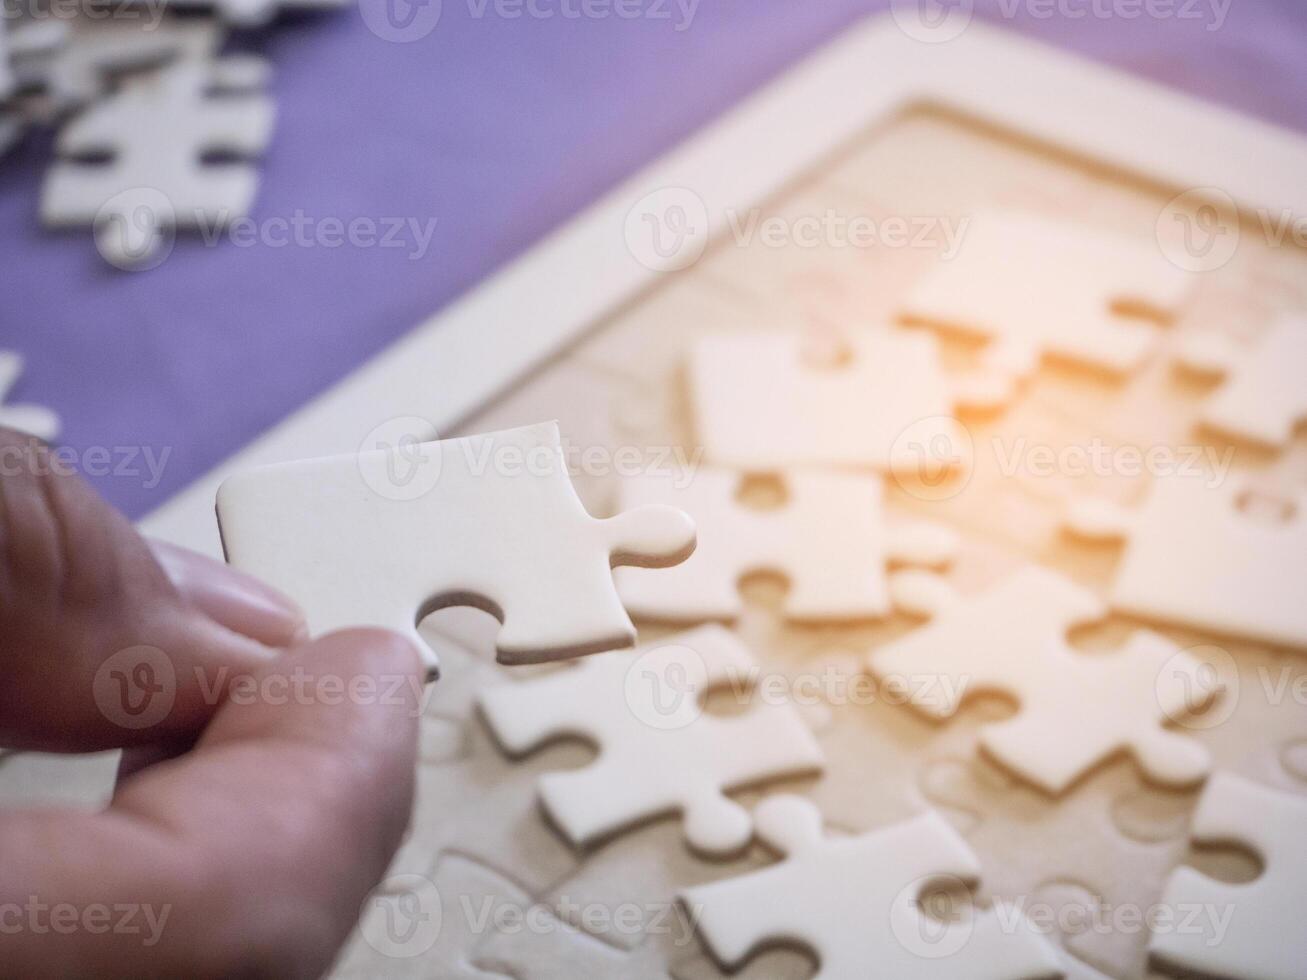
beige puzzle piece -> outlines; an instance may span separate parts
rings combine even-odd
[[[739,965],[761,945],[781,941],[800,942],[816,952],[821,980],[877,975],[897,978],[956,978],[1006,980],[1061,975],[1060,955],[1015,909],[995,906],[959,923],[941,923],[927,918],[920,899],[930,882],[951,878],[973,883],[981,877],[979,862],[942,817],[930,812],[900,824],[852,838],[824,838],[821,814],[811,802],[796,796],[774,796],[761,803],[755,816],[760,839],[786,856],[780,863],[741,877],[685,890],[680,898],[696,917],[699,931],[714,954],[728,966]]]
[[[726,855],[740,850],[750,841],[753,829],[747,810],[724,795],[730,790],[772,779],[815,773],[823,767],[823,753],[794,708],[788,703],[757,703],[742,714],[721,718],[704,710],[703,699],[713,687],[729,691],[737,698],[745,698],[759,668],[753,656],[731,633],[719,626],[706,626],[630,652],[608,653],[533,680],[495,686],[481,693],[480,706],[491,728],[510,753],[523,754],[553,737],[569,735],[587,738],[599,746],[599,758],[587,768],[542,775],[538,789],[545,809],[573,844],[588,845],[630,825],[674,810],[684,814],[686,841],[699,852]]]
[[[1221,909],[1229,913],[1223,934],[1214,928],[1157,930],[1150,947],[1153,954],[1166,963],[1239,980],[1299,980],[1307,963],[1307,932],[1302,928],[1301,911],[1307,896],[1307,841],[1303,838],[1307,820],[1307,797],[1274,790],[1224,771],[1212,776],[1191,825],[1194,839],[1202,843],[1249,843],[1264,863],[1261,876],[1249,883],[1230,884],[1206,877],[1192,868],[1181,867],[1170,877],[1162,902],[1180,918],[1195,909]],[[1191,916],[1192,921],[1203,925],[1204,920]]]
[[[1063,792],[1092,767],[1120,751],[1128,750],[1152,780],[1181,787],[1204,779],[1209,768],[1209,753],[1195,739],[1163,728],[1213,695],[1203,684],[1202,662],[1157,633],[1137,630],[1120,650],[1109,654],[1081,654],[1070,647],[1065,635],[1073,626],[1103,618],[1107,609],[1093,594],[1051,572],[1030,565],[982,594],[959,599],[941,590],[937,579],[904,600],[904,605],[936,615],[935,621],[868,655],[868,666],[883,684],[903,687],[912,706],[933,718],[951,717],[968,694],[989,690],[1012,695],[1021,703],[1016,717],[982,727],[979,739],[982,748],[1051,795]]]
[[[1120,375],[1137,369],[1151,352],[1157,340],[1157,326],[1143,319],[1121,315],[1121,309],[1144,308],[1159,315],[1174,316],[1184,301],[1191,284],[1190,275],[1167,261],[1155,243],[1024,213],[989,210],[975,215],[957,255],[917,283],[904,301],[899,314],[906,320],[954,329],[988,339],[986,359],[991,368],[1016,380],[1031,375],[1043,355],[1052,355]]]
[[[728,470],[704,467],[688,472],[650,474],[622,481],[619,493],[620,508],[671,505],[689,512],[700,527],[698,550],[682,565],[655,576],[633,568],[617,572],[618,589],[629,611],[637,617],[678,622],[736,618],[743,609],[737,582],[746,573],[776,571],[789,581],[783,614],[798,620],[853,620],[883,617],[892,608],[886,582],[886,564],[895,560],[931,566],[947,562],[958,546],[954,534],[932,523],[890,524],[883,518],[883,485],[878,477],[796,470],[781,479],[788,499],[777,508],[753,509],[738,500],[744,477]]]
[[[877,327],[838,335],[829,363],[818,360],[810,339],[799,333],[717,334],[701,338],[690,349],[688,374],[699,439],[710,462],[752,471],[803,465],[838,466],[900,472],[918,470],[926,463],[962,470],[970,464],[970,440],[953,414],[960,394],[952,390],[940,367],[935,338],[928,333]],[[1001,397],[1001,388],[980,400],[993,401]]]
[[[1224,434],[1280,448],[1289,442],[1297,425],[1307,417],[1307,389],[1302,382],[1307,373],[1307,317],[1283,317],[1271,324],[1256,342],[1243,346],[1213,334],[1196,335],[1181,350],[1180,363],[1189,369],[1224,377],[1221,387],[1204,403],[1200,417],[1204,424]]]
[[[1296,648],[1307,648],[1307,605],[1301,601],[1301,584],[1307,580],[1307,492],[1289,495],[1287,519],[1278,523],[1263,521],[1239,509],[1245,483],[1231,474],[1213,487],[1204,479],[1175,476],[1154,478],[1144,503],[1136,511],[1091,498],[1074,501],[1067,519],[1068,529],[1084,538],[1126,541],[1108,597],[1112,607],[1127,613]]]
[[[682,560],[694,546],[694,526],[686,515],[669,507],[643,507],[606,519],[595,519],[584,510],[567,475],[557,425],[546,423],[482,436],[428,443],[404,443],[351,455],[265,466],[229,478],[218,491],[218,517],[228,561],[285,592],[301,604],[313,634],[355,625],[382,625],[417,637],[416,622],[442,605],[477,605],[494,611],[504,623],[497,643],[499,662],[519,664],[574,656],[631,646],[636,633],[613,588],[612,566],[637,562],[655,566]]]

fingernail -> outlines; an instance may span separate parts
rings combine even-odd
[[[277,590],[253,577],[200,554],[161,542],[150,542],[161,565],[178,590],[215,620],[227,627],[268,645],[283,646],[299,642],[308,636],[302,612],[293,601]]]

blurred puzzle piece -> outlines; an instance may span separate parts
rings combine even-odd
[[[980,878],[979,862],[948,823],[933,811],[884,829],[849,838],[823,837],[821,814],[811,802],[797,796],[774,796],[759,805],[755,817],[760,839],[786,856],[782,862],[742,876],[685,890],[680,898],[696,917],[699,932],[715,955],[730,969],[740,964],[761,946],[784,941],[801,943],[813,949],[819,961],[818,980],[884,976],[901,980],[955,978],[962,980],[1014,980],[1061,975],[1060,954],[1013,906],[974,911],[967,921],[947,923],[929,919],[921,898],[930,882],[951,878],[973,883]]]
[[[1213,695],[1202,673],[1203,663],[1157,633],[1137,630],[1121,650],[1102,654],[1080,654],[1066,642],[1068,629],[1106,616],[1106,607],[1092,593],[1049,571],[1029,565],[982,594],[963,598],[923,592],[908,606],[937,619],[868,655],[868,666],[883,684],[905,684],[908,703],[936,720],[953,716],[967,695],[990,690],[1016,697],[1020,705],[1016,717],[982,726],[978,743],[1000,762],[1050,794],[1060,794],[1095,765],[1121,750],[1129,750],[1149,777],[1166,786],[1184,786],[1203,780],[1211,763],[1206,749],[1190,736],[1166,730],[1162,725],[1202,706],[1198,694]]]
[[[1189,476],[1155,477],[1143,506],[1133,510],[1102,500],[1087,497],[1074,501],[1065,522],[1069,531],[1089,539],[1123,539],[1126,543],[1108,597],[1113,608],[1131,614],[1292,647],[1307,648],[1307,605],[1301,601],[1302,582],[1307,582],[1307,493],[1297,492],[1285,502],[1284,521],[1274,524],[1240,511],[1245,489],[1229,474],[1215,486]]]
[[[735,619],[743,609],[737,582],[748,572],[778,572],[790,582],[782,610],[788,618],[805,621],[877,619],[892,611],[885,567],[893,561],[935,566],[950,561],[958,546],[955,534],[929,522],[888,526],[883,515],[883,484],[878,476],[797,471],[780,478],[787,499],[773,508],[752,508],[738,498],[747,480],[733,471],[704,467],[674,474],[651,473],[623,480],[619,487],[619,506],[628,508],[659,504],[676,506],[693,515],[700,528],[698,550],[681,567],[656,575],[635,568],[618,571],[617,582],[623,601],[634,616],[673,622]]]
[[[509,753],[523,754],[554,736],[582,736],[599,745],[599,757],[586,768],[543,775],[539,782],[541,800],[552,818],[572,843],[585,846],[643,820],[676,810],[683,814],[686,839],[694,849],[707,854],[731,854],[748,844],[753,830],[748,811],[727,797],[726,792],[765,780],[818,772],[823,767],[823,753],[792,704],[753,704],[741,715],[719,717],[705,711],[702,700],[710,689],[728,687],[740,696],[749,690],[759,665],[729,630],[709,625],[630,652],[608,653],[535,679],[491,687],[483,692],[479,703],[490,726]]]

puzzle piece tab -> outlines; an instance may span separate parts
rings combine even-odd
[[[655,566],[681,561],[694,547],[694,523],[672,507],[643,507],[603,520],[588,515],[577,497],[567,473],[559,431],[551,422],[481,436],[392,447],[349,455],[265,466],[229,478],[218,492],[218,518],[228,561],[277,587],[300,603],[314,634],[352,625],[378,625],[408,633],[425,650],[414,625],[427,613],[446,605],[474,605],[494,611],[503,623],[496,646],[500,663],[529,663],[629,647],[636,633],[613,587],[612,565],[640,563]]]
[[[1055,355],[1115,373],[1132,372],[1148,355],[1156,342],[1156,328],[1145,320],[1120,313],[1141,308],[1157,314],[1173,315],[1184,300],[1193,280],[1189,274],[1168,262],[1152,240],[1142,241],[1020,212],[983,211],[973,217],[956,256],[916,283],[899,313],[906,320],[958,330],[989,339],[986,359],[989,365],[1017,380],[1032,373],[1043,355]]]
[[[690,350],[689,375],[698,434],[710,462],[754,471],[803,464],[871,467],[883,471],[914,471],[925,463],[962,470],[970,464],[970,438],[952,416],[956,399],[939,365],[935,338],[924,332],[875,329],[836,339],[839,351],[831,351],[830,364],[816,363],[804,337],[796,333],[730,333],[699,339]]]
[[[1243,842],[1255,848],[1264,865],[1262,874],[1254,881],[1234,885],[1207,877],[1189,866],[1176,869],[1169,881],[1161,903],[1175,912],[1174,923],[1189,921],[1191,928],[1155,929],[1150,948],[1153,954],[1172,965],[1239,980],[1298,980],[1307,962],[1307,933],[1302,929],[1301,912],[1307,897],[1307,798],[1271,789],[1230,773],[1215,774],[1205,790],[1191,824],[1194,840],[1205,843]],[[1218,935],[1211,915],[1190,916],[1185,910],[1215,913],[1230,911],[1223,934]],[[1193,923],[1208,924],[1210,929],[1192,928]]]
[[[940,719],[952,716],[969,692],[994,691],[1013,695],[1021,702],[1017,717],[983,726],[978,741],[995,758],[1049,793],[1061,793],[1093,766],[1121,750],[1129,750],[1149,777],[1165,785],[1184,786],[1204,779],[1210,765],[1207,751],[1195,739],[1164,729],[1163,723],[1201,706],[1200,695],[1213,693],[1205,682],[1202,662],[1158,634],[1138,630],[1121,650],[1108,654],[1080,654],[1069,646],[1065,634],[1073,626],[1102,618],[1107,610],[1093,594],[1052,573],[1029,565],[983,594],[944,603],[937,620],[868,655],[869,668],[884,683],[904,684],[911,704],[925,714]]]
[[[128,80],[121,89],[70,121],[58,136],[57,150],[66,158],[50,168],[41,191],[41,218],[48,227],[95,225],[97,248],[107,260],[123,268],[143,264],[153,257],[173,228],[217,229],[249,212],[257,188],[257,171],[249,161],[266,147],[272,129],[273,105],[261,91],[268,73],[263,60],[243,55],[214,60],[183,58],[143,78]],[[202,158],[209,153],[231,154],[240,160],[209,165]],[[89,162],[75,157],[111,153],[108,162]]]
[[[1302,582],[1307,581],[1307,493],[1299,492],[1288,498],[1285,521],[1271,524],[1241,510],[1242,482],[1229,475],[1214,485],[1193,477],[1155,477],[1143,506],[1134,511],[1092,499],[1075,501],[1067,518],[1068,529],[1081,536],[1096,539],[1124,539],[1125,545],[1109,594],[1110,605],[1124,612],[1281,645],[1307,649],[1307,605],[1301,601]]]
[[[567,837],[576,844],[588,844],[641,820],[675,810],[684,814],[686,839],[695,849],[708,853],[732,853],[747,845],[753,829],[746,810],[726,797],[725,792],[764,780],[821,771],[824,755],[791,704],[756,704],[741,715],[722,718],[705,712],[701,700],[710,688],[727,686],[747,692],[757,666],[753,657],[730,632],[719,626],[706,626],[631,652],[609,653],[537,679],[489,688],[480,695],[481,709],[502,744],[512,753],[524,753],[554,736],[569,734],[591,738],[600,748],[599,758],[587,768],[544,775],[538,785],[544,806]]]
[[[1203,406],[1201,420],[1211,428],[1229,435],[1272,446],[1282,447],[1289,442],[1296,426],[1307,417],[1307,389],[1301,381],[1307,374],[1307,318],[1283,318],[1270,326],[1255,344],[1244,347],[1210,337],[1195,337],[1181,352],[1180,362],[1192,370],[1225,376],[1222,385]]]
[[[691,514],[701,527],[697,552],[679,568],[655,576],[635,568],[617,572],[618,588],[629,611],[635,616],[677,622],[735,618],[743,610],[737,583],[746,572],[773,571],[786,575],[790,586],[784,602],[784,615],[797,620],[851,620],[883,617],[891,610],[885,568],[893,560],[928,565],[942,564],[953,556],[958,544],[953,533],[932,524],[886,525],[883,514],[883,487],[879,477],[797,471],[783,477],[787,501],[772,509],[752,509],[736,499],[744,478],[732,472],[703,466],[691,472],[647,474],[623,481],[618,492],[621,507],[673,505]]]
[[[1006,980],[1061,975],[1059,953],[1014,907],[978,911],[962,922],[946,923],[928,918],[920,899],[930,882],[952,878],[974,883],[980,876],[979,863],[956,832],[937,814],[929,812],[908,821],[856,837],[824,838],[820,813],[810,801],[794,796],[774,796],[761,803],[755,815],[760,839],[786,856],[779,864],[740,877],[685,890],[680,898],[697,918],[699,932],[717,957],[728,966],[736,966],[762,945],[781,941],[800,942],[814,950],[820,962],[819,980],[882,976],[900,980],[952,978]]]

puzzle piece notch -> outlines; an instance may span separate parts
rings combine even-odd
[[[653,568],[683,560],[694,547],[695,527],[686,514],[669,507],[642,507],[600,520],[586,513],[568,477],[558,425],[543,423],[491,434],[262,467],[230,477],[218,491],[218,520],[229,562],[266,580],[299,602],[314,634],[351,625],[378,625],[408,633],[425,652],[415,625],[425,615],[444,605],[477,605],[495,612],[503,624],[496,643],[499,662],[517,664],[552,660],[632,646],[636,632],[613,587],[612,564],[638,561]]]
[[[46,441],[53,440],[58,434],[61,425],[59,417],[52,411],[42,406],[27,404],[5,405],[5,399],[22,372],[24,363],[21,355],[11,351],[0,351],[0,426],[28,433]]]
[[[876,328],[839,336],[843,354],[822,358],[823,364],[814,363],[812,338],[791,332],[730,333],[702,338],[693,345],[689,359],[689,377],[698,433],[708,459],[715,464],[756,471],[806,464],[845,466],[915,474],[924,461],[960,472],[970,468],[972,439],[952,414],[959,401],[942,372],[935,338],[925,332]],[[994,397],[974,383],[965,389],[971,401]]]
[[[584,846],[637,822],[672,811],[684,814],[686,840],[694,850],[709,854],[730,854],[745,847],[753,831],[748,812],[724,794],[762,780],[819,772],[824,763],[821,749],[791,704],[754,704],[742,715],[723,718],[704,712],[702,699],[709,689],[726,687],[740,692],[750,687],[758,668],[755,659],[727,629],[710,625],[631,653],[610,653],[538,679],[490,688],[480,695],[481,710],[501,743],[512,754],[525,754],[552,737],[579,734],[600,746],[599,759],[584,769],[544,775],[538,784],[543,805],[571,842]]]
[[[949,562],[959,547],[956,535],[941,526],[927,523],[887,527],[883,513],[883,486],[879,477],[798,470],[782,477],[788,499],[776,509],[751,509],[736,498],[743,479],[737,472],[702,466],[693,472],[643,475],[625,480],[618,489],[621,507],[673,504],[693,515],[700,524],[699,549],[683,566],[657,576],[634,569],[618,571],[617,582],[622,598],[634,616],[674,622],[737,619],[744,607],[737,588],[740,578],[751,572],[779,572],[790,582],[782,610],[787,618],[804,621],[845,621],[880,618],[890,611],[885,568],[892,561],[937,565]]]
[[[1203,405],[1200,417],[1204,424],[1220,432],[1265,445],[1283,448],[1291,440],[1295,427],[1307,417],[1307,394],[1301,382],[1307,371],[1307,317],[1283,317],[1269,326],[1255,343],[1241,346],[1215,334],[1196,335],[1181,347],[1179,363],[1192,371],[1219,376],[1224,379],[1220,387]]]
[[[1097,596],[1054,574],[1030,565],[985,593],[945,604],[937,620],[870,654],[867,665],[880,680],[906,682],[912,706],[937,720],[953,716],[968,693],[994,691],[1015,696],[1021,705],[1016,717],[982,726],[978,742],[995,758],[1048,793],[1060,794],[1094,765],[1127,748],[1150,778],[1168,786],[1185,786],[1203,779],[1211,762],[1205,749],[1191,737],[1165,729],[1162,724],[1200,706],[1199,693],[1212,694],[1201,675],[1202,662],[1155,632],[1136,631],[1122,649],[1109,654],[1084,655],[1069,647],[1065,633],[1074,626],[1101,618],[1107,611]]]
[[[905,321],[956,329],[990,340],[983,358],[990,372],[1016,380],[1032,375],[1043,355],[1056,355],[1117,374],[1135,370],[1156,345],[1156,327],[1140,319],[1120,315],[1122,307],[1174,315],[1192,285],[1192,276],[1168,262],[1151,241],[1146,244],[1119,235],[1055,221],[1026,212],[981,211],[973,217],[958,253],[915,284],[898,314]]]
[[[1098,540],[1124,539],[1125,547],[1108,594],[1111,606],[1124,612],[1290,647],[1307,648],[1307,606],[1300,601],[1300,584],[1307,579],[1307,491],[1288,495],[1292,511],[1281,525],[1259,521],[1239,509],[1245,489],[1244,482],[1227,474],[1222,480],[1204,480],[1187,476],[1155,477],[1142,507],[1130,509],[1088,498],[1072,501],[1063,524],[1075,535]]]
[[[130,79],[121,89],[69,122],[59,134],[57,148],[63,159],[50,169],[42,189],[41,216],[47,227],[93,224],[99,251],[109,262],[124,268],[140,266],[152,260],[173,228],[217,228],[248,213],[256,191],[258,173],[249,161],[264,149],[270,137],[274,115],[271,100],[258,91],[267,69],[253,56],[234,56],[213,61],[188,58],[176,61],[143,78]],[[203,155],[212,152],[234,155],[239,162],[204,164]],[[111,153],[109,162],[88,162],[75,157]]]
[[[1245,842],[1255,848],[1264,863],[1263,873],[1254,881],[1235,885],[1209,878],[1192,868],[1180,867],[1171,876],[1161,902],[1182,916],[1185,909],[1233,910],[1224,936],[1195,929],[1155,931],[1149,951],[1169,963],[1209,974],[1254,980],[1296,980],[1307,962],[1307,933],[1301,928],[1301,908],[1307,896],[1307,851],[1302,830],[1307,824],[1307,798],[1266,787],[1231,773],[1216,773],[1206,788],[1192,820],[1192,837],[1199,843]]]
[[[979,863],[956,832],[933,811],[881,830],[850,838],[823,838],[821,814],[809,800],[793,796],[774,796],[761,803],[754,816],[759,838],[785,856],[780,863],[739,877],[684,890],[679,898],[696,917],[699,931],[715,955],[729,968],[741,964],[753,951],[771,942],[800,942],[817,953],[820,980],[876,975],[900,978],[1040,977],[1060,974],[1060,958],[1054,947],[1036,932],[1015,908],[997,908],[975,913],[966,923],[928,923],[919,901],[927,884],[951,878],[973,883],[981,877]]]

